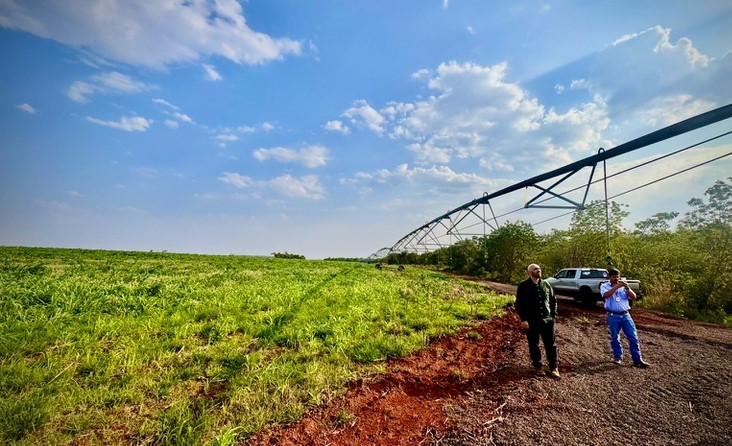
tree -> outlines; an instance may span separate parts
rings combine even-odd
[[[728,290],[732,288],[732,177],[728,177],[725,181],[718,180],[703,194],[708,198],[707,202],[700,198],[693,198],[687,202],[693,209],[686,213],[680,223],[681,230],[687,230],[691,232],[692,243],[696,249],[702,250],[705,255],[706,267],[703,274],[690,284],[687,291],[687,297],[694,305],[697,310],[722,310],[728,314],[732,313],[732,297]]]
[[[669,222],[678,216],[679,212],[660,212],[647,219],[639,222],[635,224],[636,228],[636,234],[643,235],[657,235],[667,233],[670,231],[670,226]]]
[[[624,208],[628,206],[614,201],[610,201],[607,215],[609,224],[609,233],[607,230],[605,204],[604,200],[596,200],[588,204],[585,209],[574,213],[569,229],[564,234],[560,231],[554,234],[554,239],[562,241],[560,248],[563,252],[568,266],[599,266],[610,262],[608,248],[608,234],[610,238],[610,252],[613,245],[612,241],[624,232],[622,224],[622,220],[630,214]]]
[[[729,227],[732,222],[732,177],[728,177],[725,181],[719,179],[703,194],[709,198],[707,204],[700,198],[693,198],[686,203],[694,209],[685,214],[684,218],[680,222],[680,226],[693,229],[697,229],[713,225],[719,225]]]
[[[483,238],[483,244],[485,255],[485,269],[497,279],[506,282],[516,282],[524,277],[526,273],[526,266],[532,262],[536,262],[536,252],[539,245],[539,238],[530,224],[520,221],[513,223],[509,221]]]

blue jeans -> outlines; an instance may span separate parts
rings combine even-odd
[[[623,355],[623,350],[620,341],[620,331],[622,330],[628,340],[630,352],[633,362],[637,362],[641,361],[641,356],[640,345],[635,324],[629,313],[623,315],[607,314],[607,322],[610,333],[610,342],[614,358],[617,359],[622,359]]]

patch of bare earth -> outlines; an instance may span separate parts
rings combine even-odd
[[[535,374],[529,366],[527,345],[518,318],[511,307],[506,315],[452,336],[438,338],[427,348],[406,358],[388,362],[386,374],[352,383],[344,396],[311,411],[299,423],[272,428],[248,440],[251,445],[571,445],[732,445],[732,330],[669,317],[658,313],[634,309],[633,316],[638,327],[644,358],[653,365],[647,369],[632,368],[628,354],[623,366],[613,365],[602,308],[587,308],[561,297],[557,333],[562,378],[557,381]],[[506,285],[485,282],[487,287],[511,295],[516,288]],[[481,334],[481,339],[469,334],[472,330]]]

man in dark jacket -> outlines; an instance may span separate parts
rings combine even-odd
[[[560,376],[558,369],[558,359],[555,332],[555,323],[557,315],[557,303],[555,294],[550,284],[542,280],[540,267],[534,263],[527,267],[529,278],[518,285],[516,295],[516,310],[523,324],[527,337],[531,361],[536,372],[541,373],[543,367],[539,342],[540,337],[543,343],[549,368],[547,374],[557,380]]]

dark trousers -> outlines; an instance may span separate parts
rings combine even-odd
[[[540,337],[543,343],[549,368],[553,370],[558,367],[558,359],[555,332],[555,321],[545,322],[541,320],[537,321],[529,321],[529,327],[526,332],[531,360],[534,367],[542,367],[542,360],[539,342]]]

